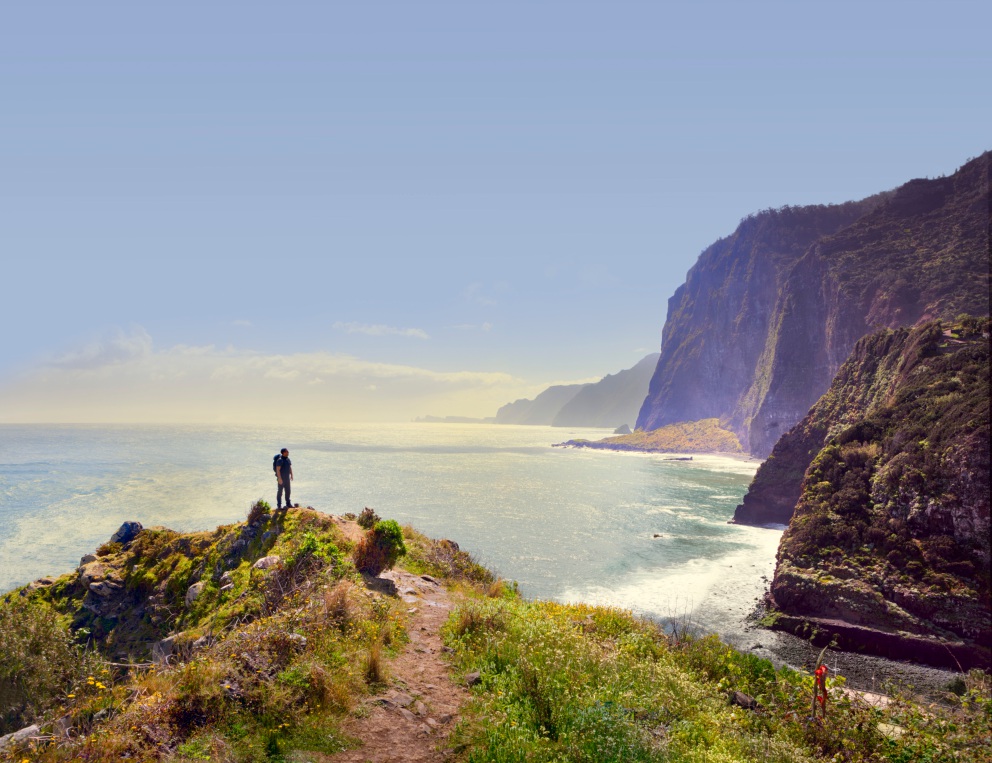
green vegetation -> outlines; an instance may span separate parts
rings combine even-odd
[[[380,520],[371,528],[359,542],[355,549],[355,565],[360,572],[376,575],[391,568],[399,558],[408,552],[404,544],[402,530],[395,520]]]
[[[989,722],[992,716],[989,679],[978,673],[970,675],[961,697],[949,693],[946,704],[923,707],[902,698],[878,710],[844,690],[843,680],[830,680],[826,719],[810,720],[813,677],[786,669],[775,670],[770,662],[734,650],[714,638],[669,637],[658,627],[615,609],[512,599],[467,600],[449,621],[446,637],[461,671],[478,671],[481,677],[454,742],[467,762],[504,761],[600,763],[637,761],[794,763],[801,761],[945,762],[991,760]]]
[[[82,606],[92,604],[79,573],[63,577],[53,585],[11,592],[0,603],[0,734],[60,717],[74,729],[75,737],[35,751],[31,758],[45,761],[147,759],[186,759],[255,761],[284,759],[292,750],[331,753],[355,744],[334,729],[368,687],[367,668],[372,654],[382,661],[404,642],[403,614],[393,599],[365,588],[347,554],[353,546],[333,518],[311,510],[291,510],[275,518],[258,503],[250,509],[248,523],[221,527],[210,533],[181,534],[160,528],[144,529],[132,543],[107,550],[99,560],[102,581],[117,581],[108,597],[114,616],[101,615]],[[159,663],[145,663],[153,642],[173,633]],[[394,522],[386,522],[385,535],[395,544],[394,530],[402,534]],[[261,570],[253,565],[262,555],[278,561]],[[190,601],[186,591],[202,582],[199,595]],[[121,645],[127,645],[128,656],[118,663]]]
[[[361,744],[341,733],[342,722],[367,692],[381,692],[392,656],[408,642],[402,600],[370,589],[349,558],[357,532],[326,515],[301,508],[279,516],[253,510],[249,522],[186,535],[152,528],[101,559],[107,581],[130,570],[141,585],[122,585],[115,595],[128,602],[141,590],[138,607],[165,617],[163,624],[147,624],[142,633],[174,633],[171,655],[154,663],[114,664],[113,652],[121,643],[140,644],[120,630],[141,625],[136,619],[105,617],[103,637],[77,626],[80,573],[8,594],[0,603],[0,698],[5,732],[35,721],[47,736],[68,725],[74,732],[37,746],[14,746],[0,752],[0,760],[54,762],[83,760],[266,761],[314,760]],[[923,706],[899,697],[886,710],[873,709],[832,682],[826,721],[809,719],[812,678],[736,651],[712,637],[691,638],[682,627],[667,634],[658,626],[616,609],[520,600],[514,586],[498,580],[450,540],[434,540],[382,520],[363,536],[385,539],[411,572],[436,578],[461,597],[444,630],[456,675],[478,670],[480,678],[448,744],[459,761],[762,761],[880,761],[990,761],[990,681],[976,673],[957,682],[942,703]],[[206,581],[198,597],[186,604],[186,589]],[[156,611],[154,601],[163,595],[173,609]],[[231,564],[211,583],[218,559]],[[263,558],[272,563],[262,570],[253,563]]]
[[[711,418],[701,420],[667,425],[651,431],[636,431],[630,434],[610,437],[598,441],[572,440],[563,444],[569,446],[598,449],[621,450],[669,453],[727,453],[736,454],[744,452],[742,446],[734,433],[721,427],[719,419]]]

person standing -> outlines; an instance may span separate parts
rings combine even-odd
[[[291,494],[291,483],[293,479],[292,463],[289,457],[289,449],[283,448],[280,453],[280,457],[276,459],[274,465],[278,483],[277,492],[277,510],[282,508],[282,499],[284,491],[285,493],[285,507],[289,509],[292,505],[290,496]]]

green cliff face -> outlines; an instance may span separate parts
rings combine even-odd
[[[874,640],[897,632],[954,643],[955,660],[988,667],[992,627],[990,616],[990,521],[989,318],[950,324],[932,321],[913,328],[882,332],[861,340],[827,392],[795,428],[779,441],[771,457],[759,471],[735,519],[750,522],[791,520],[781,542],[771,593],[776,607],[787,615],[859,627],[861,635],[849,636],[849,647],[871,649]]]
[[[651,431],[667,424],[716,417],[738,436],[747,451],[760,457],[769,454],[778,438],[796,424],[823,393],[860,338],[882,328],[896,328],[938,318],[949,319],[963,312],[981,316],[989,313],[988,227],[990,154],[986,153],[946,178],[912,181],[894,191],[845,205],[792,208],[767,211],[744,220],[734,233],[705,250],[669,303],[659,363],[637,420],[637,428]]]

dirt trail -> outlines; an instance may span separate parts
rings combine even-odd
[[[400,655],[386,665],[388,690],[367,699],[360,710],[343,724],[342,731],[349,736],[363,740],[363,747],[321,758],[336,763],[415,763],[446,760],[445,741],[457,721],[459,709],[469,696],[468,690],[452,681],[449,665],[443,658],[440,630],[453,605],[445,587],[428,576],[416,576],[400,569],[381,574],[380,579],[385,586],[394,586],[409,612],[408,629],[410,640]]]

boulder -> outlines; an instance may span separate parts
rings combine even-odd
[[[78,568],[79,576],[79,580],[84,586],[88,587],[95,582],[103,579],[106,575],[106,571],[103,565],[98,561],[92,561]]]
[[[41,728],[37,725],[31,725],[10,734],[0,737],[0,752],[9,746],[28,741],[33,737],[38,736]]]
[[[103,598],[108,598],[119,592],[123,588],[122,584],[114,580],[106,579],[90,583],[88,587],[91,592]]]
[[[277,565],[280,561],[280,557],[277,555],[271,555],[259,559],[253,564],[253,568],[256,569],[265,570]]]
[[[81,568],[88,564],[97,560],[97,557],[93,554],[87,554],[82,557],[79,564],[79,568]]]
[[[119,543],[123,545],[128,543],[132,540],[142,531],[143,527],[140,522],[134,521],[126,521],[121,526],[111,537],[110,543]]]
[[[187,607],[191,606],[203,591],[206,586],[206,583],[201,581],[190,586],[186,592],[185,601]]]
[[[632,432],[628,424],[623,424],[615,429],[614,432],[615,435],[627,435],[632,433]]]
[[[172,655],[176,645],[176,641],[180,634],[173,634],[155,643],[152,647],[151,653],[153,661],[159,664],[167,664],[170,656]]]

